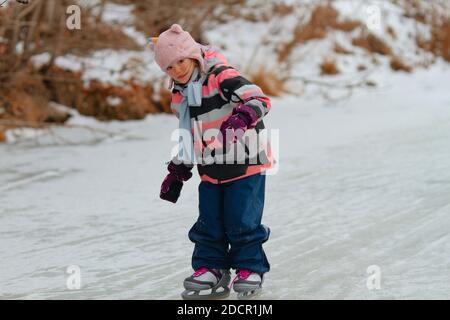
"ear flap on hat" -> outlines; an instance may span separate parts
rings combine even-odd
[[[184,31],[180,25],[178,24],[174,24],[170,27],[170,31],[174,32],[175,33],[180,34],[184,32]]]

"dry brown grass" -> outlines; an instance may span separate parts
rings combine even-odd
[[[362,26],[362,25],[359,21],[353,20],[348,20],[346,21],[340,22],[336,22],[336,25],[335,23],[334,28],[345,32],[350,32],[357,28]]]
[[[280,46],[280,47],[276,49],[277,54],[277,58],[279,62],[282,62],[287,61],[292,52],[297,45],[297,43],[295,39],[293,40],[288,42]]]
[[[81,111],[85,114],[91,115],[101,120],[108,120],[115,119],[120,120],[139,119],[143,119],[147,113],[161,112],[156,107],[151,97],[152,89],[152,85],[142,86],[133,83],[129,83],[122,86],[114,86],[110,84],[105,84],[98,81],[92,81],[88,89],[84,90],[84,99]],[[108,97],[118,98],[121,102],[117,105],[109,105]]]
[[[327,5],[323,5],[316,7],[312,14],[309,24],[313,26],[318,29],[325,30],[329,28],[349,32],[362,25],[360,22],[353,20],[347,20],[340,22],[338,20],[338,11],[329,4]]]
[[[258,68],[256,72],[249,74],[249,80],[260,87],[263,92],[267,95],[276,97],[281,95],[282,93],[286,92],[286,87],[285,80],[280,77],[275,71],[268,70],[265,66]]]
[[[69,71],[56,67],[52,67],[51,71],[51,77],[56,79],[62,78],[67,81],[49,81],[47,85],[53,101],[72,107],[78,110],[81,114],[95,117],[100,120],[110,120],[114,119],[118,120],[139,119],[144,118],[146,114],[168,111],[167,106],[163,108],[153,100],[153,87],[150,83],[145,85],[133,83],[133,81],[129,81],[121,85],[114,85],[101,82],[97,80],[91,81],[86,88],[83,84],[80,73]],[[110,100],[112,97],[118,101],[117,105],[111,105]]]
[[[371,33],[366,34],[368,35],[363,35],[359,37],[352,40],[352,44],[363,48],[372,53],[378,53],[384,55],[390,55],[392,54],[392,50],[384,41],[373,34]]]
[[[438,56],[443,57],[446,61],[450,62],[450,21],[444,23],[441,25],[434,25],[432,29],[431,38],[429,41],[425,40],[420,37],[416,37],[416,42],[417,46],[423,49],[431,52]]]
[[[18,121],[29,124],[48,123],[63,123],[67,121],[70,116],[67,112],[61,111],[49,105],[49,96],[47,88],[44,85],[41,77],[35,70],[26,71],[22,70],[14,75],[9,82],[10,90],[0,90],[0,107],[2,111],[0,115],[0,120],[7,122],[2,127],[3,134],[8,129],[17,127],[14,123]]]
[[[416,0],[408,0],[404,1],[399,1],[400,3],[403,7],[405,11],[403,15],[407,18],[411,18],[414,19],[419,22],[425,24],[428,22],[427,15],[425,9],[426,8],[422,8],[421,2]]]
[[[336,60],[327,58],[322,62],[320,66],[322,76],[323,75],[335,75],[340,73],[340,72],[336,64]]]
[[[275,3],[277,4],[273,4],[272,9],[273,14],[283,17],[293,12],[294,8],[292,5],[288,5],[283,3]]]
[[[334,52],[338,53],[339,54],[343,54],[347,55],[349,54],[353,54],[353,52],[349,50],[346,49],[339,44],[337,43],[335,43],[334,48]]]
[[[395,71],[403,71],[409,73],[413,70],[412,67],[408,65],[398,57],[396,56],[395,56],[391,58],[390,65],[391,69]]]
[[[29,122],[38,122],[45,121],[46,115],[46,109],[49,99],[48,93],[39,76],[35,72],[28,70],[22,70],[21,72],[15,73],[9,82],[9,86],[8,90],[2,89],[2,100],[5,111],[1,119],[12,119],[14,118]]]
[[[338,12],[329,4],[327,5],[320,5],[316,7],[312,13],[311,19],[309,23],[313,26],[317,28],[323,29],[335,24],[338,16]]]

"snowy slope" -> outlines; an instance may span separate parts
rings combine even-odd
[[[383,86],[370,91],[358,91],[348,100],[339,104],[326,104],[318,97],[289,97],[273,99],[273,108],[266,121],[269,128],[279,129],[279,171],[268,177],[264,222],[272,229],[272,236],[265,246],[272,269],[268,274],[262,299],[375,299],[386,298],[449,299],[450,237],[449,233],[450,151],[450,97],[446,83],[450,67],[440,62],[428,70],[420,70],[412,76],[401,74],[378,74]],[[34,140],[0,145],[0,258],[2,265],[0,276],[0,299],[178,299],[184,277],[190,273],[190,258],[193,247],[186,235],[197,216],[197,175],[186,184],[178,204],[174,205],[158,198],[160,184],[166,173],[164,164],[174,143],[170,139],[171,132],[177,125],[176,118],[166,115],[155,115],[140,121],[101,123],[79,116],[70,121],[120,133],[117,138],[90,139],[91,135],[75,130],[60,134],[77,143],[70,145],[44,132],[39,138],[42,146],[34,147]],[[67,266],[78,265],[81,271],[81,290],[67,290]],[[367,267],[377,265],[381,271],[381,289],[372,291],[367,288]]]
[[[240,8],[241,14],[253,14],[260,18],[259,22],[240,18],[231,18],[227,23],[219,24],[215,21],[205,21],[203,27],[205,44],[211,44],[222,49],[229,61],[247,76],[261,67],[286,76],[285,66],[289,64],[288,77],[288,87],[295,92],[301,84],[295,78],[300,77],[315,80],[319,79],[338,84],[347,83],[354,79],[367,78],[371,74],[386,69],[391,72],[389,65],[390,57],[368,53],[363,49],[352,44],[352,39],[361,35],[363,28],[357,28],[351,32],[329,29],[325,38],[311,40],[295,46],[289,56],[283,61],[278,61],[277,50],[291,41],[296,27],[309,21],[312,11],[320,1],[313,0],[303,1],[256,1],[248,0],[245,7]],[[92,79],[119,86],[131,79],[137,83],[156,83],[158,87],[164,75],[153,60],[153,53],[145,46],[147,37],[154,36],[137,31],[134,26],[135,18],[133,14],[134,5],[123,5],[107,3],[102,17],[103,21],[116,26],[120,25],[123,31],[142,47],[141,51],[101,49],[87,57],[68,55],[60,57],[55,61],[56,65],[67,70],[82,71],[82,78],[87,86]],[[419,48],[416,43],[416,36],[426,39],[430,39],[430,27],[404,15],[406,11],[401,6],[389,1],[376,0],[365,2],[354,0],[333,0],[331,5],[339,12],[338,21],[355,20],[360,21],[365,28],[378,36],[391,47],[394,55],[413,68],[421,68],[434,62],[433,55]],[[326,59],[334,59],[341,74],[329,77],[321,76],[320,65]],[[275,3],[282,3],[293,6],[291,12],[281,16],[272,12]],[[49,61],[50,55],[45,53],[33,58],[33,62],[39,66]],[[337,54],[333,49],[336,43],[354,53],[349,55]],[[81,5],[94,7],[99,1],[78,0]],[[368,70],[362,74],[356,69],[363,64]],[[387,33],[388,26],[395,34],[395,38]],[[217,11],[223,10],[219,5]],[[422,6],[427,3],[421,0]]]
[[[389,65],[390,57],[372,53],[352,44],[352,40],[368,32],[378,36],[391,48],[394,55],[413,68],[420,69],[434,62],[432,54],[418,47],[415,38],[419,36],[424,39],[430,39],[430,26],[418,22],[413,18],[405,17],[405,9],[392,1],[377,0],[371,1],[343,0],[334,0],[330,2],[333,8],[337,10],[339,22],[352,20],[359,21],[362,25],[350,32],[328,28],[324,38],[311,40],[295,45],[289,56],[279,62],[277,51],[294,38],[294,31],[298,25],[305,25],[310,21],[313,10],[320,3],[325,6],[326,1],[275,1],[293,6],[292,11],[285,15],[280,15],[273,12],[274,2],[247,1],[249,6],[254,5],[253,14],[263,14],[267,18],[254,22],[243,19],[231,19],[228,23],[219,25],[212,24],[205,28],[206,39],[211,43],[222,48],[232,64],[247,74],[261,67],[290,78],[288,84],[295,93],[301,83],[295,80],[300,77],[312,80],[324,80],[330,83],[345,84],[379,71],[388,70],[393,73]],[[321,76],[320,64],[325,60],[334,60],[340,72],[337,76]],[[334,51],[335,43],[351,52],[351,54],[339,54]],[[362,73],[357,70],[362,64],[368,70]],[[394,31],[394,37],[387,32],[388,27]],[[428,5],[423,0],[421,6]],[[286,63],[289,67],[288,71],[285,70]]]

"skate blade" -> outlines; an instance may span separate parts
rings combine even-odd
[[[228,290],[224,290],[220,292],[203,293],[199,291],[191,290],[185,290],[181,295],[182,299],[185,300],[215,300],[224,299],[228,297],[230,293],[230,291]]]
[[[259,288],[257,289],[244,292],[238,292],[237,296],[238,300],[249,300],[253,299],[257,297],[261,294],[262,288]]]

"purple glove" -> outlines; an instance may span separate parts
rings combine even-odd
[[[247,123],[244,119],[240,114],[236,114],[231,116],[227,119],[227,120],[223,122],[220,128],[221,135],[222,139],[222,143],[224,140],[227,144],[228,143],[232,142],[230,137],[234,136],[235,131],[240,130],[243,132],[247,129]],[[228,135],[227,134],[231,135],[231,136],[226,136]]]
[[[227,120],[223,122],[220,128],[221,135],[223,140],[227,143],[231,143],[231,137],[227,137],[227,131],[233,130],[233,133],[238,130],[245,132],[249,128],[253,128],[257,121],[258,121],[258,117],[255,111],[250,107],[246,105],[241,105],[233,109],[233,113]]]
[[[183,181],[189,180],[192,176],[192,169],[181,163],[181,164],[177,165],[170,161],[168,168],[169,173],[164,180],[161,186],[160,197],[161,199],[169,201],[175,203],[179,197],[183,185]]]

